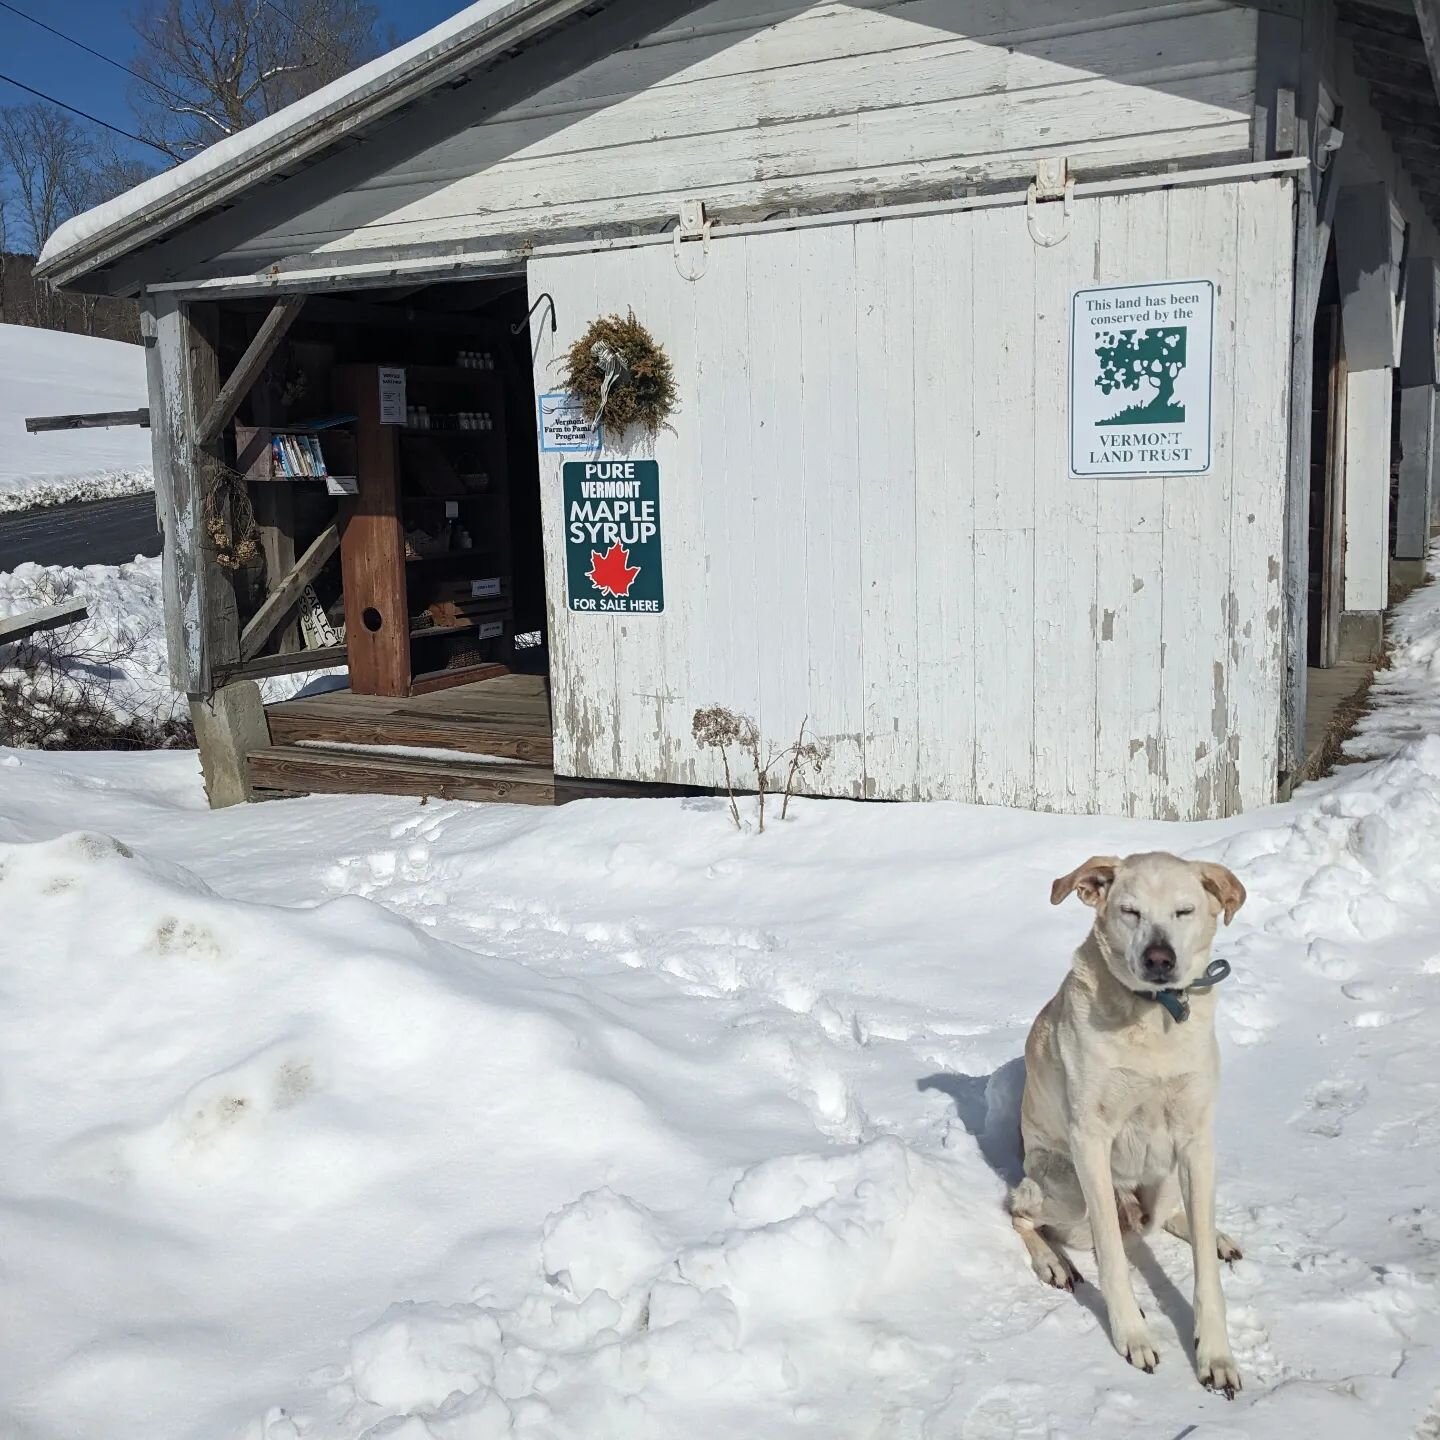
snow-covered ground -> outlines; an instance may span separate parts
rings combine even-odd
[[[150,431],[133,427],[28,434],[24,424],[26,416],[137,409],[147,404],[144,350],[141,346],[19,326],[0,325],[0,513],[31,507],[144,492],[153,489]]]
[[[85,622],[36,637],[36,642],[54,652],[57,665],[91,693],[122,724],[133,720],[157,729],[187,713],[185,698],[171,691],[166,652],[160,558],[142,558],[121,566],[50,567],[27,564],[0,575],[0,617],[71,599],[84,599],[89,613]],[[4,661],[15,652],[0,649],[0,680],[8,674]]]
[[[1373,759],[1244,820],[1200,825],[1052,817],[987,808],[805,802],[764,834],[734,832],[721,801],[590,801],[555,810],[325,797],[206,813],[192,755],[80,756],[0,752],[0,1274],[0,1433],[71,1440],[360,1440],[648,1440],[1017,1440],[1133,1436],[1138,1440],[1418,1440],[1440,1432],[1440,1080],[1432,1031],[1440,1008],[1440,738],[1432,732],[1440,674],[1382,688]],[[1232,1404],[1199,1388],[1190,1362],[1189,1254],[1168,1236],[1133,1250],[1141,1298],[1164,1352],[1156,1376],[1131,1369],[1109,1348],[1092,1286],[1066,1296],[1036,1282],[1001,1205],[1017,1163],[1018,1058],[1030,1019],[1059,983],[1089,912],[1048,905],[1049,881],[1092,853],[1155,847],[1223,860],[1250,888],[1250,900],[1217,946],[1236,970],[1221,992],[1220,1221],[1247,1253],[1225,1280],[1244,1393]],[[1432,590],[1406,602],[1407,654],[1440,647],[1440,607]]]
[[[134,562],[117,566],[78,567],[23,565],[11,572],[0,572],[0,617],[74,598],[83,599],[89,609],[86,621],[37,636],[34,643],[51,655],[59,681],[54,691],[63,709],[64,696],[82,693],[122,725],[136,723],[141,730],[163,740],[168,724],[188,718],[187,699],[171,690],[167,656],[160,557],[138,557]],[[337,671],[322,671],[267,678],[260,685],[266,701],[284,700],[309,687],[326,686]],[[0,684],[19,679],[37,693],[52,690],[48,669],[38,686],[14,668],[19,657],[14,647],[0,647]]]

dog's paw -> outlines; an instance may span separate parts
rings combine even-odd
[[[1139,1324],[1116,1332],[1113,1338],[1117,1350],[1133,1365],[1149,1373],[1153,1373],[1159,1363],[1159,1354],[1145,1326]]]
[[[1197,1356],[1197,1369],[1201,1383],[1208,1389],[1224,1394],[1228,1400],[1233,1400],[1242,1385],[1237,1365],[1227,1348],[1214,1353],[1199,1352]]]
[[[1216,1236],[1218,1259],[1230,1265],[1243,1258],[1243,1252],[1236,1242],[1225,1233],[1217,1231]]]
[[[1052,1251],[1047,1257],[1036,1257],[1033,1261],[1033,1269],[1040,1280],[1047,1285],[1072,1292],[1077,1285],[1084,1283],[1082,1275],[1066,1257],[1057,1252]]]

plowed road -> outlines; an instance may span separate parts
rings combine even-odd
[[[141,495],[54,507],[0,516],[0,572],[8,572],[27,560],[46,565],[116,564],[133,560],[139,554],[154,556],[160,552],[161,536],[156,526],[154,495]]]

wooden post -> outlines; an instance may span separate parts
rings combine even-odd
[[[345,396],[347,408],[357,416],[356,431],[358,497],[341,501],[340,544],[351,689],[360,695],[407,696],[411,681],[409,622],[403,525],[401,507],[397,425],[381,425],[377,366],[355,365],[336,369],[337,392]]]
[[[1435,388],[1429,384],[1402,388],[1400,421],[1402,452],[1396,522],[1395,560],[1412,568],[1405,578],[1416,583],[1423,578],[1424,561],[1428,544],[1434,464]]]
[[[1334,230],[1342,316],[1343,346],[1346,366],[1345,477],[1345,591],[1339,646],[1344,658],[1367,658],[1378,651],[1382,637],[1382,616],[1388,602],[1390,481],[1393,374],[1398,357],[1399,242],[1388,187],[1381,181],[1345,187],[1337,201]]]
[[[203,448],[193,444],[189,447],[189,462],[193,472],[192,503],[196,508],[196,529],[200,539],[197,572],[203,642],[205,685],[199,693],[209,694],[213,672],[239,661],[239,633],[238,606],[233,575],[217,563],[215,545],[206,527],[207,504],[222,457],[218,438]],[[187,405],[190,428],[193,434],[197,418],[212,407],[220,387],[218,361],[219,310],[215,302],[192,304],[186,307]],[[236,518],[226,507],[220,512],[228,528],[234,525]]]
[[[1392,408],[1392,371],[1388,368],[1348,370],[1346,382],[1345,474],[1345,611],[1375,614],[1385,609],[1388,595],[1387,576]]]
[[[167,293],[144,297],[141,330],[145,342],[157,515],[163,535],[162,578],[168,655],[172,688],[184,694],[203,694],[210,688],[200,615],[201,536],[200,508],[187,415],[187,372],[184,315],[179,301]]]
[[[1399,478],[1394,556],[1395,579],[1413,585],[1423,581],[1433,499],[1435,459],[1435,387],[1440,378],[1440,367],[1437,363],[1437,332],[1440,328],[1440,279],[1434,259],[1413,255],[1407,263],[1405,308],[1400,361],[1401,402],[1400,421],[1402,456]]]
[[[214,678],[218,671],[239,664],[239,630],[234,584],[216,563],[205,525],[206,496],[215,457],[194,445],[194,417],[212,402],[219,387],[215,347],[218,313],[213,305],[188,308],[164,293],[145,298],[143,330],[146,340],[157,508],[164,536],[162,567],[168,652],[173,686],[188,696],[211,804],[227,804],[249,796],[244,756],[265,739],[263,713],[256,687],[227,686],[217,693]]]

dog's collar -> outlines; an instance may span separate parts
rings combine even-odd
[[[1209,990],[1232,973],[1230,963],[1222,959],[1216,959],[1210,963],[1202,977],[1187,987],[1142,992],[1163,1006],[1176,1023],[1182,1023],[1190,1018],[1190,1007],[1186,996],[1192,992]]]

